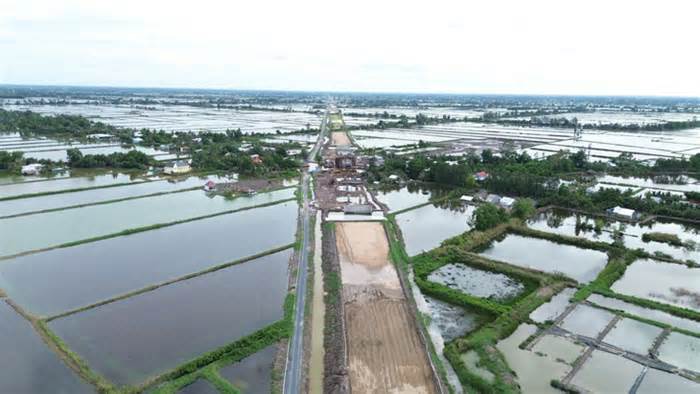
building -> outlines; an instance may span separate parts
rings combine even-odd
[[[463,195],[460,198],[460,200],[464,203],[471,203],[474,201],[474,197],[473,196]]]
[[[24,175],[39,175],[40,173],[43,169],[43,164],[35,163],[33,164],[29,164],[21,167],[21,174]]]
[[[263,161],[262,157],[258,154],[253,154],[249,156],[253,164],[258,165],[262,164],[263,162]]]
[[[480,171],[474,174],[474,179],[477,181],[485,181],[487,178],[488,180],[489,175],[487,172],[483,171]]]
[[[500,206],[506,209],[511,209],[513,206],[516,200],[512,198],[505,196],[500,199]]]
[[[498,195],[492,194],[488,194],[488,195],[485,199],[486,202],[496,205],[500,205],[501,197]]]
[[[216,184],[214,181],[210,180],[206,182],[203,188],[206,191],[211,191],[215,189],[216,188]]]
[[[371,215],[373,210],[373,206],[368,204],[350,204],[343,207],[344,214],[367,215]]]
[[[621,207],[617,206],[607,210],[608,214],[623,219],[634,220],[638,218],[638,214],[635,210]]]
[[[164,169],[164,173],[167,174],[182,174],[187,173],[191,171],[191,168],[189,164],[185,161],[176,161],[170,166],[166,166]]]

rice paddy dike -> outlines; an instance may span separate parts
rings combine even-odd
[[[648,392],[665,384],[681,393],[700,389],[700,365],[696,364],[700,344],[700,313],[692,304],[697,290],[693,279],[698,266],[684,259],[665,256],[660,260],[654,257],[653,250],[635,249],[605,237],[590,237],[568,230],[567,226],[534,226],[540,215],[524,221],[516,219],[485,231],[468,230],[457,236],[442,238],[433,249],[415,253],[416,229],[402,215],[441,204],[419,203],[388,216],[386,227],[391,241],[391,253],[404,271],[414,275],[414,284],[427,302],[423,326],[432,339],[434,360],[442,378],[454,392],[505,393],[552,392]],[[641,278],[649,264],[668,277],[667,282]],[[444,323],[445,315],[476,322],[460,329],[455,337],[455,325]],[[674,291],[669,284],[685,277],[684,291]],[[680,230],[679,237],[693,236]],[[639,284],[642,279],[642,286],[629,286],[626,282]],[[459,313],[445,306],[462,308]],[[516,243],[503,243],[514,238]]]
[[[0,203],[0,227],[5,227],[0,254],[0,314],[5,334],[0,341],[6,355],[12,355],[11,367],[0,372],[0,392],[111,393],[171,393],[204,390],[215,392],[271,392],[281,385],[287,338],[291,335],[295,295],[289,281],[297,258],[298,206],[295,187],[284,187],[246,196],[211,196],[200,189],[207,180],[222,181],[226,178],[215,175],[189,176],[172,183],[168,178],[145,178],[119,174],[95,175],[77,171],[71,176],[0,184],[8,199]]]

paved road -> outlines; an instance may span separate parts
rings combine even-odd
[[[310,213],[308,195],[310,176],[305,168],[302,178],[301,190],[303,196],[302,201],[302,245],[299,256],[296,292],[296,301],[293,332],[288,351],[283,390],[284,394],[293,394],[300,393],[302,381],[303,357],[304,312],[307,283],[310,222]],[[318,140],[309,155],[309,162],[313,162],[322,144],[326,129],[328,114],[326,111],[321,127]]]

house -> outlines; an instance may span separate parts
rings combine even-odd
[[[206,191],[211,191],[215,189],[216,188],[216,184],[214,181],[210,180],[206,182],[203,188]]]
[[[166,166],[164,169],[164,173],[167,174],[182,174],[187,173],[191,171],[191,168],[189,164],[185,161],[179,161],[179,160],[174,162],[171,166]]]
[[[262,164],[264,162],[259,154],[253,154],[249,156],[253,164],[258,165]]]
[[[480,171],[474,174],[474,179],[477,181],[485,181],[487,178],[488,180],[489,175],[487,172],[483,171]]]
[[[21,170],[21,174],[24,175],[37,175],[41,172],[43,168],[43,164],[35,163],[34,164],[30,164],[22,166]]]
[[[473,196],[463,195],[460,198],[460,200],[464,203],[471,203],[474,201],[474,197]]]
[[[486,202],[496,205],[500,205],[501,197],[497,195],[493,194],[488,194],[488,195],[485,199]]]
[[[607,211],[610,215],[625,219],[632,220],[636,219],[638,216],[637,212],[635,210],[621,207],[620,206],[616,206],[616,207],[608,209]]]
[[[397,181],[399,180],[399,176],[395,174],[393,174],[388,177],[388,179],[391,181]]]
[[[108,140],[112,138],[112,135],[110,134],[99,133],[95,133],[93,134],[89,134],[87,135],[87,139],[92,140]]]
[[[515,199],[509,197],[505,197],[505,196],[500,199],[500,206],[506,209],[511,209],[513,206],[515,202]]]

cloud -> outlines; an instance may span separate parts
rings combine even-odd
[[[525,2],[515,0],[469,1],[434,0],[428,3],[362,0],[340,3],[316,0],[245,2],[203,0],[188,2],[126,0],[121,2],[0,0],[0,54],[0,83],[64,84],[325,90],[487,93],[675,95],[700,96],[700,53],[695,50],[697,35],[695,19],[700,7],[696,1],[614,1],[590,0],[584,4],[545,0]]]

